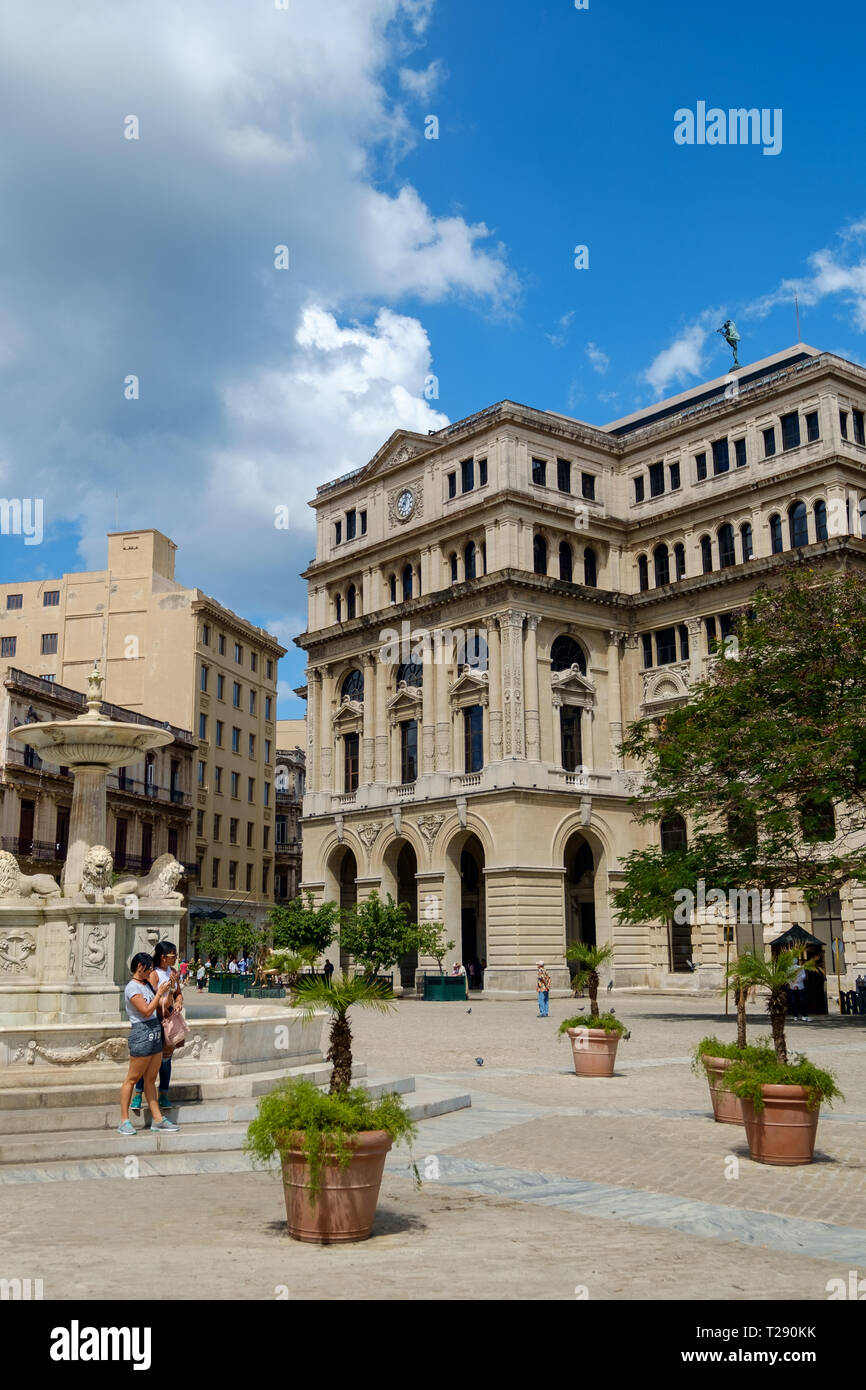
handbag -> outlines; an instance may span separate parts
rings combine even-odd
[[[187,1037],[189,1030],[187,1023],[180,1010],[175,1010],[163,1018],[163,1037],[165,1045],[175,1048],[181,1046]]]

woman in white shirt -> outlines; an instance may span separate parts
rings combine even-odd
[[[157,1099],[155,1082],[163,1049],[162,1026],[157,1014],[170,988],[170,983],[161,983],[155,989],[147,979],[153,968],[153,958],[145,953],[137,953],[131,961],[131,978],[124,990],[125,1007],[130,1024],[129,1045],[130,1060],[128,1073],[121,1087],[121,1121],[117,1131],[126,1136],[134,1136],[137,1132],[129,1118],[129,1108],[134,1085],[141,1079],[152,1117],[152,1127],[157,1130],[174,1131],[178,1128],[162,1116]]]
[[[153,968],[147,979],[154,990],[161,985],[167,986],[159,1012],[162,1018],[183,1007],[183,996],[178,973],[176,969],[177,949],[175,943],[165,940],[157,943],[154,949]],[[158,1103],[161,1109],[172,1109],[168,1096],[171,1074],[171,1057],[174,1049],[164,1044],[159,1072]],[[140,1080],[135,1089],[136,1093],[132,1100],[132,1109],[137,1112],[141,1109],[143,1084]]]

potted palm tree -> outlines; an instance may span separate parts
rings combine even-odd
[[[289,1235],[299,1240],[325,1244],[365,1239],[372,1229],[386,1157],[395,1141],[410,1140],[416,1129],[396,1092],[374,1099],[361,1087],[352,1087],[352,1035],[349,1014],[351,1007],[370,1007],[388,1013],[393,1007],[393,992],[379,981],[345,975],[329,983],[317,977],[298,978],[293,1003],[308,1019],[324,1008],[331,1016],[328,1058],[333,1066],[327,1095],[311,1082],[289,1078],[259,1100],[257,1117],[249,1125],[245,1148],[256,1162],[268,1163],[278,1154],[281,1164]]]
[[[613,1074],[619,1040],[626,1032],[625,1026],[611,1011],[600,1015],[598,1005],[599,967],[612,957],[611,945],[596,946],[581,942],[568,947],[565,958],[576,962],[578,967],[573,978],[572,985],[575,996],[586,986],[589,994],[590,1007],[589,1016],[578,1015],[565,1019],[559,1027],[559,1034],[568,1034],[572,1047],[575,1073],[579,1075],[609,1076]]]
[[[759,986],[767,991],[767,1004],[774,1049],[765,1049],[759,1057],[744,1057],[732,1061],[719,1083],[740,1099],[750,1154],[754,1161],[777,1166],[794,1166],[812,1162],[821,1103],[841,1095],[831,1073],[819,1069],[800,1055],[793,1063],[788,1056],[785,1029],[788,990],[801,969],[816,968],[810,960],[801,964],[794,950],[781,950],[770,962],[753,953],[745,953],[730,967],[744,987]]]
[[[743,1121],[741,1105],[737,1095],[721,1086],[721,1078],[734,1061],[746,1059],[756,1054],[753,1060],[760,1060],[760,1055],[771,1045],[763,1042],[752,1048],[746,1044],[746,1008],[749,986],[740,981],[735,964],[727,972],[728,983],[733,989],[736,1009],[737,1027],[737,1043],[724,1043],[714,1036],[706,1037],[699,1042],[695,1055],[695,1068],[703,1068],[708,1083],[715,1122],[741,1125]]]

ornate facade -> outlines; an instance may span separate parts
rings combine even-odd
[[[866,371],[802,344],[602,428],[504,401],[427,437],[400,430],[366,466],[317,490],[317,557],[305,573],[309,589],[309,630],[298,640],[308,657],[304,887],[347,905],[375,889],[408,902],[418,917],[444,921],[458,958],[486,962],[485,988],[494,995],[533,992],[537,958],[548,962],[558,988],[567,985],[564,947],[575,939],[614,943],[614,978],[619,986],[716,984],[727,949],[725,924],[703,912],[684,931],[669,924],[618,925],[609,905],[624,854],[649,842],[628,804],[640,781],[618,752],[627,723],[685,699],[756,583],[788,555],[805,552],[824,565],[861,564],[866,555],[860,516],[866,515]],[[737,922],[729,930],[739,946],[796,921],[823,938],[845,984],[866,964],[866,905],[855,891],[814,914],[794,895],[778,895],[773,923]],[[403,984],[411,984],[420,961],[403,962]]]

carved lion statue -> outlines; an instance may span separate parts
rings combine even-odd
[[[60,893],[60,888],[53,877],[46,874],[26,875],[22,873],[15,857],[7,851],[0,851],[0,899],[17,897],[26,898],[32,895],[47,897]]]
[[[100,845],[90,846],[85,856],[82,868],[81,890],[87,900],[92,902],[110,900],[111,896],[110,892],[113,867],[113,858],[107,847]]]
[[[142,900],[155,900],[175,902],[183,902],[183,895],[177,891],[177,884],[184,875],[184,867],[169,852],[155,860],[147,876],[143,878],[130,878],[119,881],[114,890],[117,897],[135,896]]]

